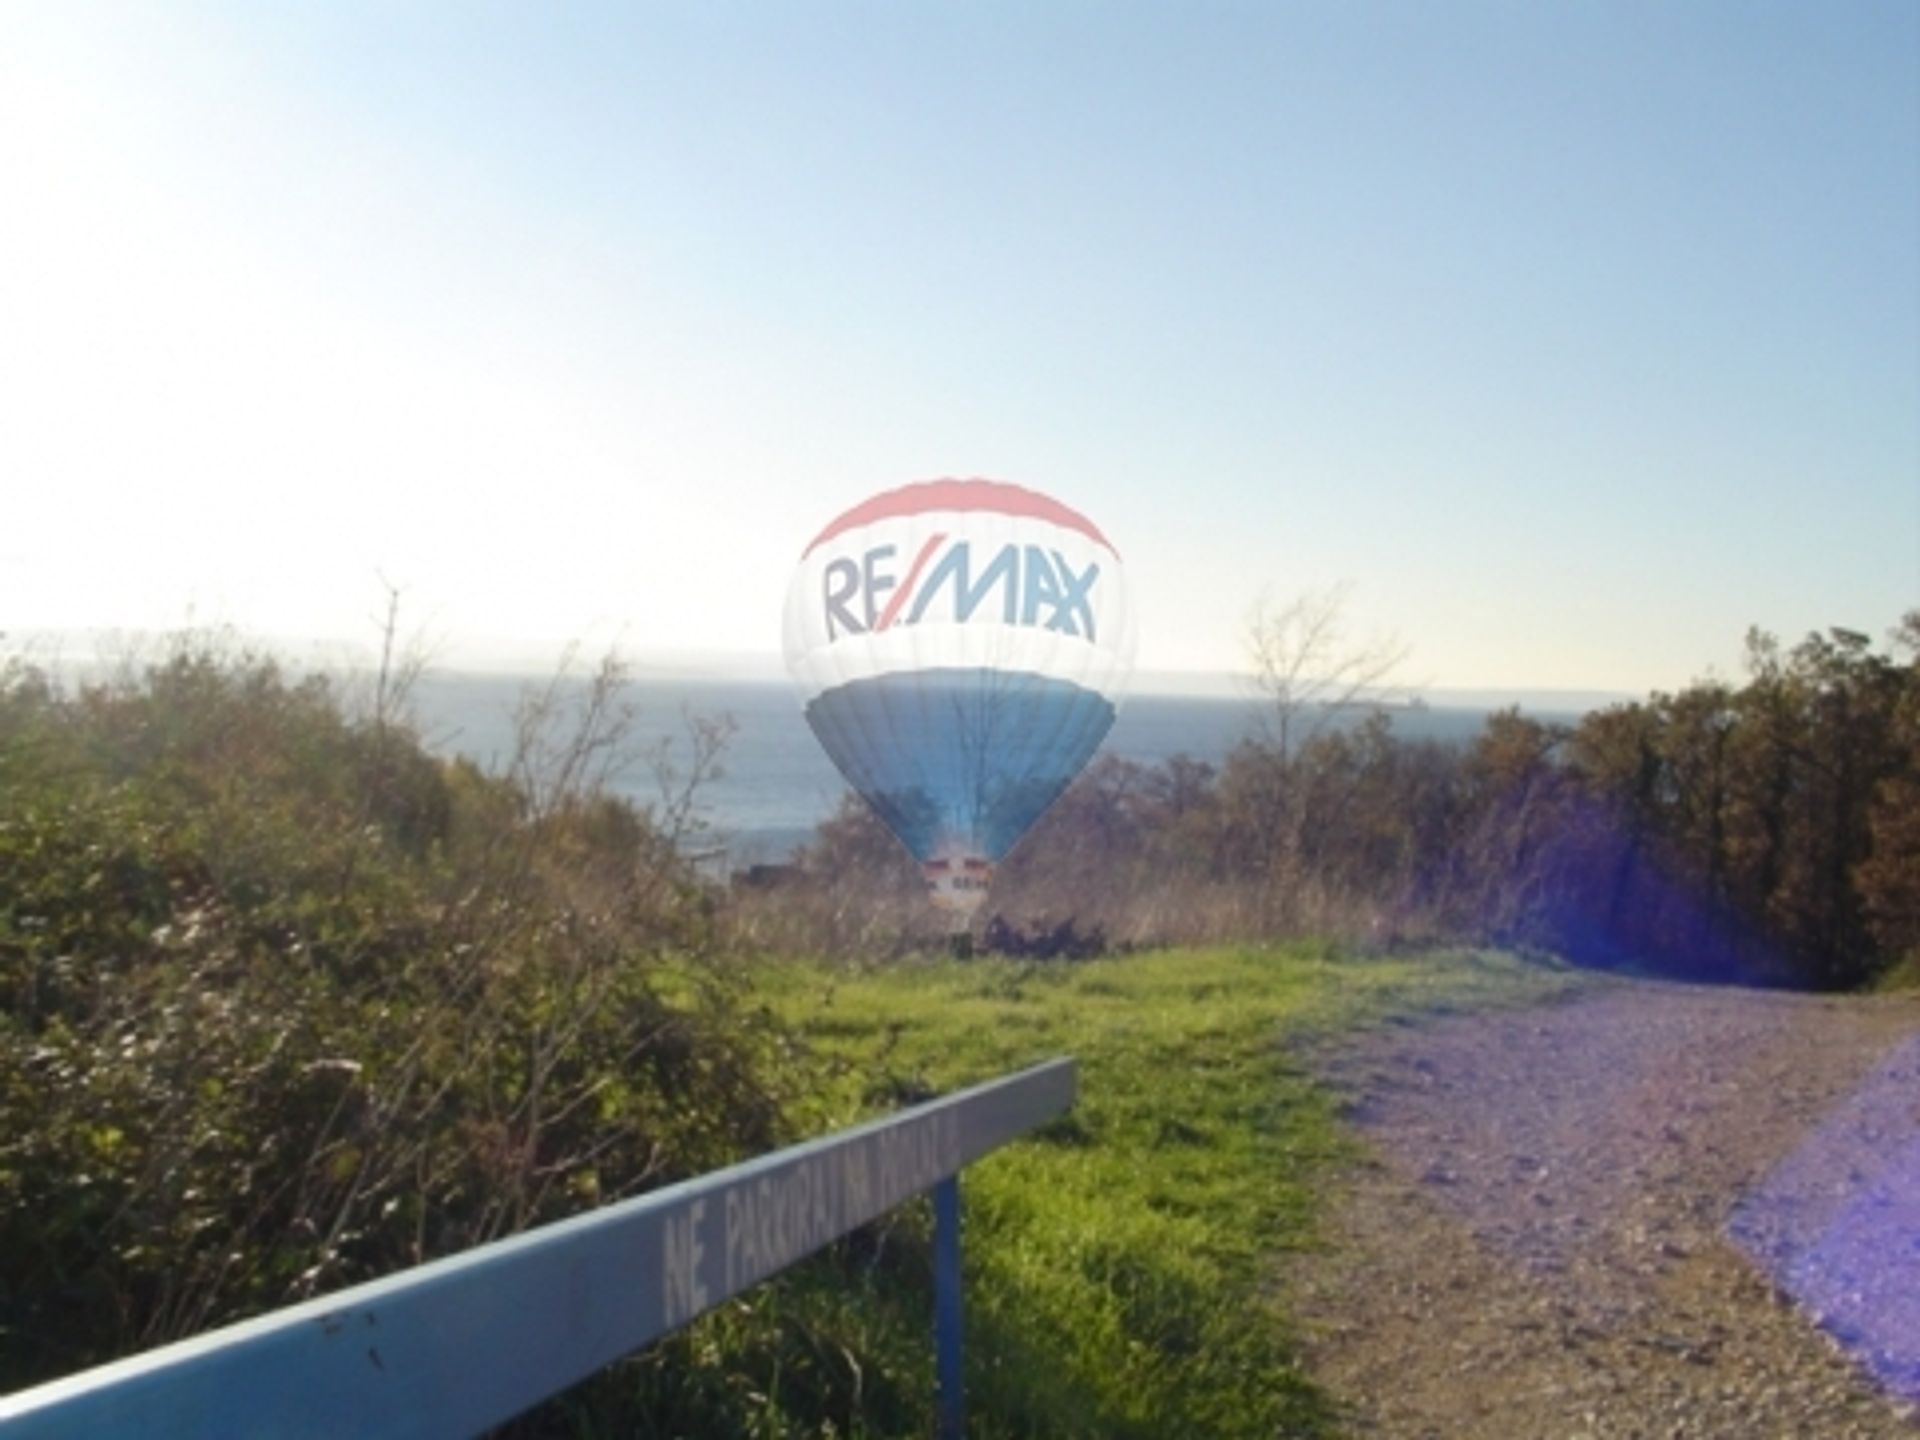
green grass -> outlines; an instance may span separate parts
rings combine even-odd
[[[1880,974],[1870,989],[1877,993],[1892,993],[1911,990],[1920,990],[1920,953],[1913,953],[1896,962]]]
[[[1301,1047],[1333,1031],[1545,996],[1572,983],[1560,969],[1495,953],[1460,951],[1386,958],[1346,958],[1322,946],[1161,951],[1082,965],[937,961],[860,973],[788,965],[768,971],[761,985],[770,1005],[794,1026],[827,1078],[806,1103],[818,1131],[1062,1053],[1080,1060],[1080,1100],[1070,1117],[965,1171],[969,1431],[976,1436],[1308,1436],[1332,1433],[1327,1405],[1298,1368],[1284,1296],[1272,1283],[1272,1256],[1316,1243],[1329,1163],[1348,1146],[1328,1095],[1303,1073]],[[887,1358],[891,1418],[844,1416],[836,1433],[925,1433],[917,1387],[931,1385],[921,1279],[899,1254],[900,1285],[876,1281],[871,1298],[889,1318],[867,1311],[857,1343]],[[828,1315],[833,1278],[808,1267],[768,1303],[846,1326],[852,1318]],[[895,1231],[897,1253],[924,1243],[924,1221],[912,1216]],[[772,1422],[759,1434],[811,1433]],[[769,1396],[770,1418],[787,1403]]]

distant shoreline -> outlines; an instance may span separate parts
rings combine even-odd
[[[1646,692],[1585,687],[1501,686],[1445,686],[1412,684],[1395,688],[1376,703],[1393,711],[1422,707],[1493,711],[1513,706],[1535,714],[1572,715],[1644,699]],[[16,657],[63,673],[96,674],[130,656],[158,650],[183,632],[173,630],[0,631],[0,659]],[[633,683],[787,687],[789,683],[779,658],[771,654],[694,655],[668,651],[622,653]],[[370,672],[378,667],[378,651],[367,641],[263,634],[231,631],[233,645],[270,654],[292,667],[333,674]],[[1256,681],[1250,673],[1153,669],[1136,669],[1126,692],[1128,696],[1231,701],[1260,699]],[[503,650],[484,660],[463,653],[438,661],[429,646],[427,675],[544,684],[563,668],[564,650]],[[566,669],[583,674],[604,651],[583,646]],[[218,637],[228,632],[216,625],[191,632]]]

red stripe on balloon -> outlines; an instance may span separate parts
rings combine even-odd
[[[1051,498],[1017,485],[981,479],[942,479],[912,484],[876,495],[843,513],[824,528],[806,548],[805,555],[844,532],[885,519],[933,511],[967,512],[988,511],[1017,517],[1041,519],[1076,530],[1117,555],[1116,550],[1093,523],[1082,514]]]
[[[903,583],[899,587],[879,618],[875,626],[876,633],[884,631],[890,627],[915,587],[926,563],[935,551],[947,538],[945,533],[935,533],[922,547],[916,556]]]

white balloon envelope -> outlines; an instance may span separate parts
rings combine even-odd
[[[811,727],[836,766],[921,863],[935,901],[965,918],[982,902],[994,866],[1073,780],[1109,731],[1133,661],[1136,634],[1118,553],[1091,520],[1056,500],[1016,485],[977,479],[927,481],[877,494],[835,518],[808,546],[789,586],[784,649]]]

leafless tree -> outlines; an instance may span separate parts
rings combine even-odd
[[[1349,634],[1345,614],[1350,587],[1344,583],[1324,590],[1304,592],[1284,603],[1264,594],[1253,606],[1247,622],[1246,639],[1255,688],[1263,700],[1261,739],[1283,766],[1308,742],[1344,714],[1400,697],[1406,688],[1393,681],[1408,655],[1408,647],[1392,635],[1375,635],[1358,641]]]

